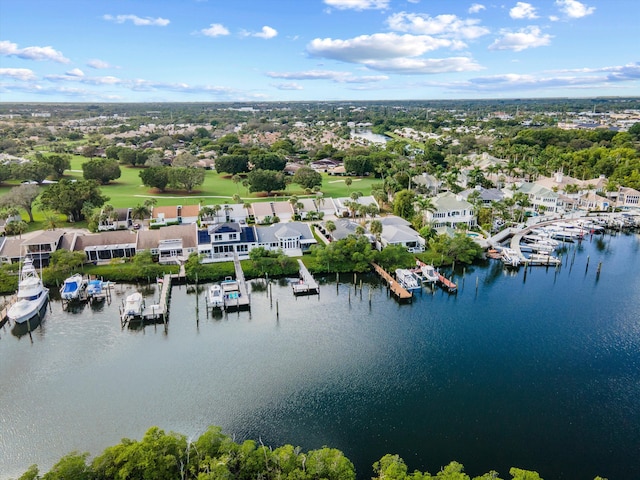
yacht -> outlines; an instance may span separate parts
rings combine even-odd
[[[224,297],[222,287],[218,284],[214,284],[209,287],[207,295],[207,302],[209,307],[213,308],[224,309]]]
[[[31,258],[27,257],[23,260],[17,294],[17,302],[12,305],[7,314],[8,318],[16,324],[24,324],[37,316],[40,320],[45,313],[48,297],[49,289],[44,286],[32,262]]]
[[[437,282],[439,278],[438,274],[433,265],[425,265],[423,264],[420,268],[421,273],[423,278],[424,278],[424,281],[434,283],[432,282]]]
[[[396,280],[407,290],[413,290],[421,288],[417,279],[411,270],[405,269],[396,269],[395,272]]]
[[[75,300],[79,299],[81,293],[86,287],[86,283],[81,274],[74,274],[66,279],[60,289],[60,293],[62,300],[68,301]]]

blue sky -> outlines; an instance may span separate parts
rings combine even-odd
[[[640,96],[640,0],[541,0],[504,2],[439,0],[0,0],[0,102],[121,102],[367,100],[620,96]]]

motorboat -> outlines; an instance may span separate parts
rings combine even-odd
[[[23,262],[21,270],[17,293],[17,301],[9,309],[6,316],[16,324],[23,324],[28,322],[35,317],[42,318],[46,312],[46,306],[48,298],[49,289],[44,286],[41,279],[32,262],[31,258],[26,257]]]
[[[416,277],[412,271],[407,269],[399,269],[401,268],[395,270],[396,280],[407,290],[413,290],[421,288]]]
[[[508,266],[517,267],[520,265],[521,261],[520,257],[517,252],[513,249],[509,248],[503,248],[501,252],[502,254],[502,260],[504,264]]]
[[[425,265],[423,264],[420,269],[421,274],[425,282],[437,282],[439,278],[438,274],[433,265]]]
[[[224,296],[223,291],[221,285],[216,283],[210,286],[207,293],[207,303],[210,308],[215,308],[224,309]]]
[[[238,281],[229,276],[226,276],[224,281],[222,281],[220,285],[223,293],[224,298],[231,299],[236,299],[240,297],[240,286]]]
[[[144,303],[143,298],[141,293],[136,292],[126,297],[125,303],[122,312],[122,320],[125,321],[133,318],[137,318],[142,316],[142,312],[144,307]]]
[[[87,297],[91,300],[103,300],[105,297],[105,293],[103,283],[103,281],[99,279],[90,279],[87,284],[86,291]]]
[[[81,274],[74,274],[66,279],[60,289],[60,293],[62,300],[69,301],[75,300],[79,299],[81,293],[86,287],[86,283]]]

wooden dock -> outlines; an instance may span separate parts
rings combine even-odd
[[[294,295],[304,295],[319,294],[319,286],[302,261],[298,258],[300,279],[299,283],[292,284],[292,287]]]
[[[235,279],[237,283],[237,292],[231,292],[225,295],[224,299],[225,305],[225,311],[242,310],[246,310],[250,309],[250,298],[247,287],[246,282],[239,258],[237,253],[234,253],[234,257]],[[223,292],[224,290],[224,284],[223,286]]]
[[[8,313],[9,309],[17,300],[17,295],[13,294],[5,304],[1,311],[0,312],[0,328],[2,328],[8,321]]]
[[[166,323],[168,319],[170,296],[173,276],[170,274],[165,274],[163,277],[161,282],[159,282],[161,289],[158,303],[147,306],[144,308],[141,316],[143,321],[161,321]]]
[[[457,292],[457,285],[452,281],[443,276],[441,273],[437,272],[438,278],[438,283],[439,285],[450,293],[454,293]]]
[[[391,274],[390,274],[380,266],[372,262],[374,269],[381,277],[387,284],[391,292],[398,300],[405,301],[411,301],[413,297],[412,293],[408,291],[393,278]]]

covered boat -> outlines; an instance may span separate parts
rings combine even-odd
[[[62,300],[70,301],[71,300],[77,300],[79,297],[82,290],[86,287],[86,283],[81,274],[74,274],[66,279],[60,289],[60,293]]]

